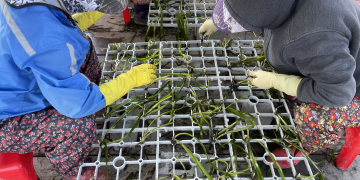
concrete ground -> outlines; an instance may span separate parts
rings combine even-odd
[[[133,23],[125,24],[123,20],[122,14],[118,15],[105,15],[97,22],[86,31],[86,32],[92,39],[95,45],[96,51],[100,60],[105,59],[106,48],[109,43],[117,43],[122,42],[126,43],[133,42],[144,42],[147,29],[147,26],[140,26]],[[336,168],[327,152],[321,152],[310,156],[317,162],[324,161],[319,166],[326,180],[353,180],[360,179],[360,158],[358,157],[351,166],[348,171],[341,171]],[[34,166],[37,173],[41,180],[68,180],[63,178],[56,173],[52,167],[49,161],[44,154],[42,150],[38,152],[34,153]],[[218,39],[226,38],[241,39],[257,39],[258,35],[256,35],[251,32],[241,33],[228,35],[217,32],[215,35]],[[167,40],[176,40],[174,32],[175,29],[167,28]],[[189,37],[192,41],[197,38],[196,28],[190,29]],[[130,13],[133,13],[132,3],[129,6]]]

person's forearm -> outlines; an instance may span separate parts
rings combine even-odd
[[[106,102],[106,106],[111,104],[123,96],[131,90],[132,88],[141,86],[147,84],[152,83],[156,78],[155,72],[156,66],[149,64],[141,64],[143,65],[136,66],[126,73],[121,74],[111,81],[107,83],[100,85],[100,89],[101,93],[105,96]]]

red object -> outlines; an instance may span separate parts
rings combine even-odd
[[[285,97],[290,100],[294,100],[298,97],[296,96],[292,96],[287,94],[283,92]]]
[[[129,12],[128,7],[123,11],[124,22],[126,23],[130,22],[131,19],[130,16]]]
[[[359,154],[360,152],[360,127],[356,127],[354,128],[349,128],[345,130],[346,134],[345,144],[344,145],[341,150],[341,151],[336,160],[336,165],[338,169],[346,171]]]
[[[271,152],[273,153],[275,157],[287,157],[287,155],[285,149],[280,149],[278,148]],[[291,167],[289,162],[285,160],[286,161],[277,161],[281,168],[284,169],[289,168]],[[296,149],[293,145],[292,149],[293,151],[291,152],[293,157],[298,157],[303,157],[302,153],[299,150],[296,155],[297,156],[294,156],[294,154],[296,150]],[[301,160],[293,160],[294,166],[298,164]],[[270,156],[268,156],[267,159],[268,162],[273,162]],[[273,166],[275,167],[275,163]],[[309,154],[308,152],[307,154]]]
[[[22,154],[12,153],[6,153],[0,152],[0,179],[3,180],[37,180],[37,176],[33,165],[33,153]]]

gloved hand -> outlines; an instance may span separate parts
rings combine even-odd
[[[88,28],[103,16],[105,13],[100,12],[96,11],[88,11],[90,12],[79,13],[72,15],[72,18],[78,22],[77,26],[78,25],[82,32],[86,30]]]
[[[247,70],[248,79],[251,83],[259,88],[264,89],[268,89],[274,87],[274,88],[284,92],[289,95],[293,96],[297,96],[297,89],[299,84],[303,78],[298,76],[281,74],[271,73],[273,72],[268,72],[260,70],[254,71]]]
[[[199,28],[199,36],[203,39],[208,36],[209,36],[214,33],[218,30],[216,26],[214,24],[212,19],[209,19],[205,21],[203,25]]]
[[[155,72],[156,66],[149,64],[141,64],[143,65],[136,66],[134,67],[126,73],[121,74],[111,81],[100,85],[100,90],[105,97],[106,101],[106,106],[111,104],[123,96],[135,87],[137,87],[154,82],[154,81],[157,77],[156,78]]]

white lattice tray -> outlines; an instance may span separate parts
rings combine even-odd
[[[177,27],[176,19],[179,11],[180,2],[182,2],[182,9],[185,15],[187,13],[188,27],[200,27],[205,20],[212,18],[212,12],[214,7],[218,0],[187,0],[183,1],[177,0],[167,1],[161,0],[163,17],[163,27]],[[150,4],[149,10],[148,21],[148,25],[154,26],[156,23],[150,24],[155,18],[155,16],[160,17],[161,12],[160,8],[157,4],[157,1],[152,0]],[[160,27],[160,18],[156,26]]]
[[[259,56],[260,49],[254,48],[256,44],[263,43],[250,40],[234,40],[225,48],[220,40],[210,40],[202,42],[194,41],[181,42],[181,51],[188,56],[191,66],[204,72],[206,76],[199,72],[188,68],[183,58],[177,58],[179,42],[175,41],[161,42],[155,42],[151,50],[147,42],[115,45],[109,43],[101,77],[106,81],[111,80],[121,73],[124,67],[125,72],[142,63],[135,59],[159,49],[163,58],[156,71],[160,73],[179,73],[184,72],[199,75],[197,82],[205,86],[202,90],[191,83],[200,100],[209,99],[219,102],[224,102],[223,107],[231,104],[232,108],[247,112],[254,116],[256,126],[249,131],[253,138],[250,142],[251,147],[238,137],[234,141],[248,152],[249,148],[253,148],[256,155],[256,160],[261,167],[265,179],[281,179],[275,168],[266,159],[267,153],[259,143],[260,142],[270,149],[277,145],[257,134],[261,134],[269,137],[276,141],[284,137],[284,133],[281,128],[276,131],[279,122],[275,110],[282,117],[288,120],[289,126],[294,129],[294,123],[285,100],[272,97],[266,90],[254,88],[249,84],[233,86],[237,82],[247,79],[246,70],[259,68],[261,64],[257,61],[246,65],[237,63],[241,56],[243,60]],[[116,180],[125,179],[131,173],[135,173],[135,179],[143,179],[162,178],[172,175],[184,176],[185,171],[175,156],[179,158],[186,166],[188,179],[199,180],[203,178],[196,167],[190,161],[189,156],[180,144],[173,146],[172,138],[177,134],[185,132],[197,137],[205,146],[209,155],[212,159],[217,158],[230,163],[234,168],[234,147],[238,152],[242,151],[228,143],[233,140],[229,134],[210,144],[209,137],[204,135],[204,138],[200,139],[200,127],[191,121],[191,111],[184,110],[173,115],[174,124],[160,128],[148,137],[144,144],[139,144],[140,140],[152,120],[173,107],[177,108],[185,103],[192,104],[191,97],[186,103],[184,99],[168,105],[163,109],[140,119],[138,127],[131,132],[132,138],[110,145],[118,154],[117,156],[109,157],[108,168],[116,168]],[[114,140],[124,137],[130,130],[137,118],[138,111],[134,111],[120,121],[116,128],[109,131],[110,137]],[[290,162],[294,160],[303,160],[303,164],[283,171],[287,179],[294,179],[299,171],[308,172],[304,175],[313,175],[307,159],[300,157],[292,157],[286,149],[288,157],[276,157],[276,160],[286,160]],[[146,86],[135,88],[116,103],[129,101],[135,97],[143,95],[151,95],[165,84],[166,79],[162,79],[145,89]],[[213,131],[219,131],[233,122],[238,117],[224,110],[219,113],[211,116]],[[182,136],[178,138],[200,159],[205,168],[211,169],[206,163],[205,153],[197,141],[189,136]],[[80,169],[87,166],[96,166],[97,168],[106,164],[99,144],[94,144],[93,148],[98,149],[98,157],[95,162],[83,164]],[[238,156],[236,164],[237,171],[245,170],[251,161],[245,154],[244,157]],[[115,115],[106,119],[103,129],[98,129],[97,133],[103,136],[109,125],[113,125],[120,115]],[[149,128],[153,128],[163,125],[169,121],[170,115],[162,115]],[[170,76],[166,78],[171,80],[169,85],[172,89],[180,86],[182,79]],[[234,177],[234,179],[252,179],[252,174],[241,174]],[[170,92],[166,87],[158,96],[160,100]],[[180,95],[189,95],[188,86],[181,90]],[[216,163],[217,168],[225,169],[224,163]],[[245,123],[241,122],[234,129],[245,127]],[[215,180],[219,172],[215,171],[212,176]],[[247,133],[241,130],[240,134],[243,138]],[[125,69],[126,59],[131,60]],[[208,130],[209,126],[203,126],[204,130]],[[219,143],[224,144],[224,148],[220,148]],[[170,101],[164,101],[161,105],[165,104]],[[209,146],[213,147],[208,150]]]

